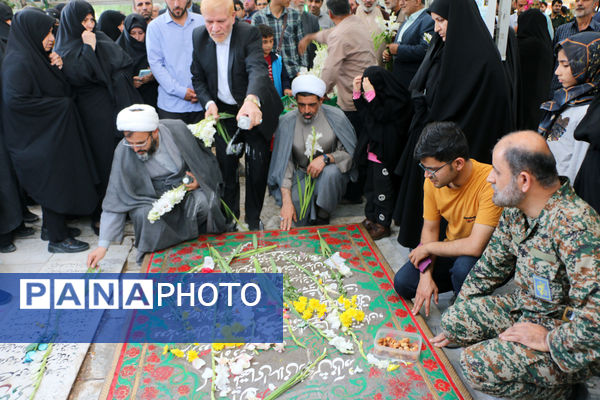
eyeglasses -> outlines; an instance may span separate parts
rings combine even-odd
[[[124,140],[120,143],[123,145],[130,148],[141,148],[145,146],[151,138],[152,133],[150,133],[147,138],[143,143],[129,143],[127,140],[123,139]]]
[[[426,167],[421,163],[419,162],[418,164],[421,169],[425,172],[430,174],[432,178],[435,178],[435,174],[447,165],[451,163],[453,161],[448,161],[450,162],[447,162],[441,166],[435,169]]]

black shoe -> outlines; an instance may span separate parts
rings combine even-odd
[[[49,242],[48,247],[48,251],[52,253],[75,253],[85,251],[89,249],[89,244],[85,242],[72,238],[68,238],[60,242]]]
[[[343,197],[340,202],[340,204],[346,205],[351,204],[361,204],[363,201],[362,196],[361,196],[357,198],[351,198]]]
[[[25,225],[21,225],[13,231],[14,236],[18,238],[26,237],[31,236],[35,233],[35,229],[30,227],[26,227]]]
[[[16,248],[14,244],[13,243],[9,243],[6,245],[0,246],[0,253],[10,253],[16,251]]]
[[[328,225],[329,225],[330,221],[330,219],[328,218],[317,218],[313,220],[310,220],[309,224],[313,226]]]
[[[10,293],[3,290],[0,290],[0,305],[4,305],[10,302],[11,301],[13,296]]]
[[[67,227],[67,231],[69,238],[73,238],[77,237],[81,235],[81,230],[78,228],[71,227]],[[41,234],[41,238],[44,242],[49,240],[47,228],[42,227]]]
[[[259,219],[258,221],[252,222],[248,222],[247,220],[248,227],[250,231],[255,231],[264,230],[264,225],[263,225],[261,220]],[[262,226],[262,230],[261,228]]]
[[[96,221],[92,220],[90,226],[92,230],[96,236],[99,236],[99,231],[100,229],[99,224],[100,226],[100,221]]]
[[[35,222],[39,220],[39,218],[38,216],[27,209],[23,212],[23,218],[24,222],[31,223]]]

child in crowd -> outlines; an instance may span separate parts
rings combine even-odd
[[[560,42],[557,47],[557,58],[558,64],[555,73],[563,87],[554,92],[553,99],[542,104],[541,109],[546,112],[537,130],[547,139],[550,148],[556,160],[556,167],[559,175],[568,177],[577,194],[600,212],[600,192],[597,186],[598,166],[598,138],[584,135],[578,135],[577,128],[588,112],[588,108],[600,91],[600,32],[582,32]]]
[[[267,25],[261,24],[257,26],[261,33],[262,41],[263,54],[268,66],[269,76],[273,82],[280,97],[285,95],[290,96],[292,95],[291,86],[291,81],[280,56],[273,52],[274,40],[274,31]]]

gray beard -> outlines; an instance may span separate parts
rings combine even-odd
[[[148,151],[144,153],[140,154],[139,153],[135,153],[139,160],[142,160],[140,161],[144,162],[148,161],[149,157]]]
[[[302,120],[305,125],[308,125],[312,123],[314,119],[314,117],[310,119],[307,119],[303,117]]]

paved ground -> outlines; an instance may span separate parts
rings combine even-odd
[[[88,400],[97,399],[109,371],[114,353],[115,344],[95,344],[77,348],[70,359],[71,373],[58,379],[45,379],[36,398],[41,399],[51,398],[57,400],[66,398]],[[47,242],[42,242],[39,237],[40,223],[33,224],[37,231],[35,236],[15,241],[18,250],[14,253],[0,255],[0,269],[4,272],[35,272],[46,271],[51,266],[52,270],[85,270],[85,262],[88,252],[70,255],[53,255],[47,252]],[[135,262],[135,250],[132,246],[132,226],[128,226],[124,242],[120,245],[111,247],[105,261],[110,267],[111,272],[122,270],[128,272],[137,272],[141,269]],[[377,245],[395,272],[407,261],[408,250],[396,243],[397,227],[391,237],[377,241]],[[332,217],[331,224],[357,223],[363,219],[363,205],[342,205]],[[277,229],[279,224],[279,210],[271,198],[267,196],[261,217],[266,229]],[[452,294],[440,295],[439,307],[434,306],[427,323],[435,335],[439,331],[440,315],[448,306]],[[82,229],[82,240],[88,241],[93,249],[97,243],[97,237],[93,235],[87,220],[78,220],[71,224]],[[445,350],[456,371],[461,374],[458,360],[461,349]],[[578,397],[582,399],[600,399],[599,381],[591,381],[588,386],[593,395]],[[481,393],[472,391],[474,399],[494,399]],[[0,372],[2,364],[6,366],[7,356],[3,351],[0,355]],[[13,362],[14,370],[24,369],[21,364]],[[32,211],[39,215],[41,209],[33,207]],[[49,392],[54,394],[50,397],[46,396]]]

